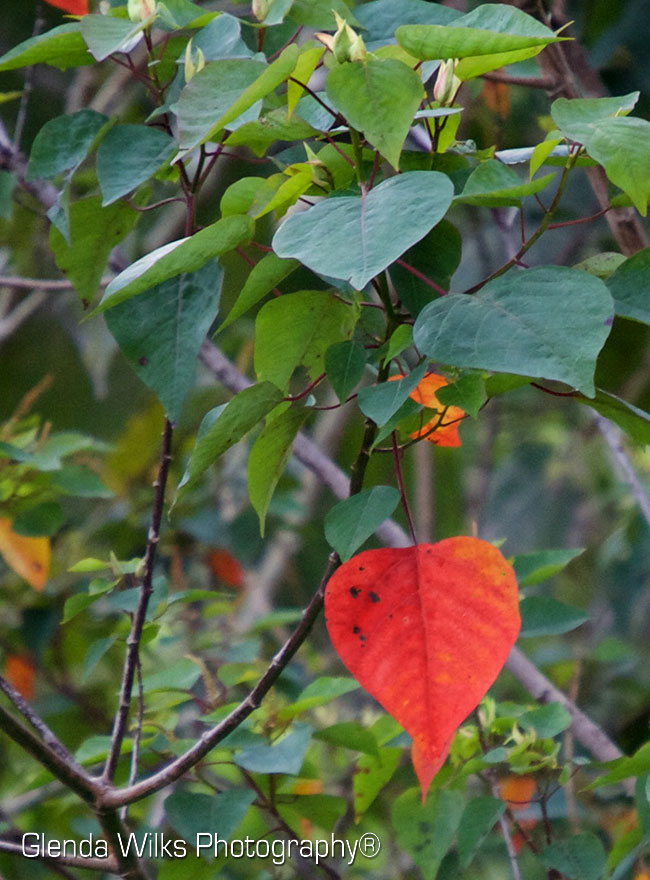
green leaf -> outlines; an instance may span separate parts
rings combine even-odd
[[[8,220],[12,219],[14,206],[13,199],[14,192],[18,183],[16,175],[12,172],[4,170],[0,170],[0,220]]]
[[[302,46],[293,74],[287,85],[287,111],[290,118],[295,110],[298,102],[303,95],[305,90],[301,83],[306,85],[319,63],[325,50],[322,45],[318,45],[314,46],[312,42]]]
[[[561,549],[545,550],[521,554],[514,557],[513,566],[520,587],[531,586],[542,582],[554,576],[565,568],[571,561],[579,556],[584,552],[584,547],[575,549]]]
[[[352,335],[357,318],[357,308],[323,291],[300,291],[274,299],[264,305],[257,315],[255,331],[255,370],[259,380],[268,380],[285,390],[295,368],[300,365],[306,366],[311,379],[316,379],[324,370],[325,353],[332,344]]]
[[[517,173],[510,167],[495,159],[490,159],[477,166],[468,179],[462,192],[455,198],[455,202],[478,206],[496,207],[501,206],[517,206],[521,204],[521,199],[538,192],[545,188],[555,177],[554,172],[534,180],[523,182]]]
[[[585,787],[590,790],[607,785],[615,784],[631,777],[637,777],[650,771],[650,743],[645,743],[631,756],[625,756],[599,765],[608,769],[607,773]]]
[[[343,115],[350,126],[364,133],[366,140],[376,149],[397,169],[400,155],[404,142],[423,97],[422,81],[417,73],[400,61],[393,59],[379,59],[370,56],[364,61],[339,64],[330,71],[327,78],[326,91],[328,98]]]
[[[377,742],[373,734],[364,727],[356,722],[342,722],[315,732],[313,738],[326,742],[332,745],[371,755],[378,756],[378,749]]]
[[[259,157],[263,156],[271,145],[277,141],[299,141],[311,139],[321,134],[307,122],[296,115],[289,119],[287,112],[283,107],[269,112],[259,119],[244,124],[229,135],[225,142],[226,147],[247,146],[253,153]]]
[[[12,531],[18,534],[30,537],[45,536],[50,537],[56,534],[64,524],[66,519],[59,502],[49,501],[37,505],[21,512],[16,515],[12,522]]]
[[[189,150],[208,139],[213,131],[215,120],[224,116],[236,102],[267,68],[263,61],[250,59],[228,58],[208,63],[202,70],[198,72],[182,90],[177,102],[171,108],[178,118],[180,150]],[[244,117],[243,123],[257,118],[261,109],[261,103],[254,105]]]
[[[215,137],[225,128],[253,108],[255,111],[252,118],[256,118],[260,108],[259,102],[288,78],[295,66],[300,51],[295,44],[290,44],[274,62],[267,66],[251,60],[226,60],[210,63],[191,80],[182,92],[174,109],[178,117],[181,149],[188,150]]]
[[[73,595],[66,600],[64,606],[63,615],[61,623],[65,624],[103,597],[101,593],[93,594],[82,592]]]
[[[393,0],[374,0],[355,9],[355,16],[365,30],[363,36],[368,42],[389,40],[393,39],[397,26],[411,24],[448,25],[460,17],[460,13],[454,9],[422,0],[402,0],[398,3]]]
[[[400,500],[400,494],[395,488],[387,486],[375,486],[340,502],[330,509],[325,518],[324,528],[327,541],[336,551],[343,562],[347,561],[356,551],[394,511]]]
[[[525,730],[534,729],[540,738],[552,738],[567,729],[571,723],[571,716],[567,709],[560,703],[554,702],[523,713],[517,720],[517,724]]]
[[[595,126],[585,145],[590,156],[602,165],[610,181],[626,193],[642,216],[647,216],[648,186],[650,178],[650,123],[646,119],[614,117],[605,119]]]
[[[180,274],[194,271],[201,268],[209,260],[233,249],[252,237],[254,225],[250,217],[236,215],[224,218],[210,225],[191,236],[167,244],[153,251],[135,262],[111,281],[99,305],[92,314],[95,315]]]
[[[131,299],[121,303],[108,311],[106,318],[108,327],[137,375],[159,398],[169,418],[174,422],[179,419],[185,398],[193,386],[196,373],[196,362],[201,346],[218,310],[224,272],[217,260],[213,260],[194,272],[176,276]]]
[[[419,242],[405,252],[402,257],[404,262],[417,270],[444,290],[448,290],[452,276],[460,264],[461,256],[461,237],[459,231],[445,218]],[[439,292],[400,264],[396,263],[390,267],[390,275],[402,303],[410,313],[415,318],[426,304],[439,296]]]
[[[467,805],[462,815],[458,829],[458,852],[461,868],[467,868],[471,863],[487,837],[505,811],[506,806],[504,802],[498,799],[486,796],[479,796],[473,798]]]
[[[605,850],[599,838],[591,832],[586,832],[554,843],[544,849],[540,855],[542,861],[548,868],[554,868],[559,871],[569,880],[601,880],[605,872],[607,859]]]
[[[457,406],[472,417],[476,418],[487,399],[484,376],[479,373],[472,372],[462,376],[455,381],[437,390],[436,395],[439,402],[444,406]]]
[[[187,0],[165,0],[156,4],[156,12],[158,16],[158,22],[174,29],[203,27],[202,26],[215,18],[219,13],[208,12],[203,8]]]
[[[84,301],[91,302],[96,296],[112,249],[134,228],[140,217],[139,213],[125,204],[113,205],[106,208],[101,207],[99,195],[74,202],[70,208],[69,221],[70,244],[55,226],[50,227],[50,244],[58,267],[68,278]]]
[[[645,248],[624,261],[616,270],[606,282],[614,301],[616,314],[628,318],[650,325],[650,248]]]
[[[91,64],[95,62],[88,50],[81,34],[79,22],[72,22],[58,26],[44,33],[23,41],[0,57],[0,72],[34,65],[40,63],[45,63],[62,70]]]
[[[371,754],[362,754],[358,760],[353,782],[353,789],[355,821],[359,821],[395,773],[403,753],[402,748],[385,746],[378,750],[377,755]]]
[[[336,26],[334,11],[353,25],[357,23],[345,0],[294,0],[289,15],[291,19],[297,23],[306,27],[324,30],[334,30]]]
[[[639,212],[646,217],[650,171],[650,123],[643,119],[626,117],[637,101],[640,93],[634,92],[622,97],[591,99],[559,99],[554,102],[551,109],[553,119],[567,138],[582,143],[591,157],[603,166],[608,178],[628,195]]]
[[[195,485],[205,470],[213,464],[225,451],[240,440],[273,409],[282,401],[283,393],[268,381],[243,389],[224,407],[217,407],[205,416],[201,425],[195,446],[192,452],[187,469],[179,486],[188,488]]]
[[[556,635],[571,631],[584,623],[589,619],[589,615],[574,607],[549,597],[531,596],[523,599],[520,603],[521,624],[520,637],[524,638],[545,635]]]
[[[52,478],[52,485],[64,493],[80,497],[97,498],[108,498],[113,497],[113,491],[106,486],[95,472],[86,467],[69,465],[56,472]]]
[[[221,13],[195,35],[192,41],[192,47],[194,51],[201,50],[207,62],[223,59],[229,57],[249,58],[253,54],[241,38],[241,24],[239,19],[227,13]]]
[[[597,356],[610,331],[613,303],[604,282],[586,273],[558,266],[550,266],[509,273],[490,282],[474,295],[452,294],[428,304],[417,318],[414,329],[414,342],[421,352],[446,364],[500,371],[561,381],[580,389],[589,397],[594,397],[593,375]]]
[[[330,382],[340,401],[344,402],[357,385],[361,379],[366,365],[367,357],[365,349],[357,343],[351,340],[345,340],[328,348],[325,355],[325,368]]]
[[[268,253],[261,259],[251,271],[244,284],[233,306],[225,319],[218,328],[219,333],[257,304],[263,298],[278,284],[294,271],[299,265],[297,261],[281,259],[275,253]]]
[[[82,681],[86,682],[101,660],[112,646],[117,640],[117,636],[113,635],[96,641],[91,643],[88,648],[84,659],[82,675]]]
[[[232,759],[236,764],[251,772],[264,773],[277,773],[293,775],[299,774],[302,766],[305,754],[311,740],[312,728],[306,725],[296,725],[292,733],[272,745],[265,745],[252,747],[241,752]]]
[[[625,256],[621,253],[608,251],[595,254],[581,261],[573,266],[573,268],[588,272],[600,278],[606,282],[626,260]]]
[[[411,325],[405,324],[401,324],[393,332],[387,345],[386,353],[383,357],[382,363],[389,363],[392,359],[397,357],[412,345],[412,329]]]
[[[306,819],[311,823],[315,824],[329,833],[346,812],[348,804],[346,798],[321,794],[319,795],[292,795],[290,804],[277,806],[281,816],[289,814]]]
[[[88,14],[83,17],[80,22],[81,33],[93,57],[98,61],[103,61],[112,54],[117,52],[128,53],[142,40],[142,33],[147,23],[143,21],[133,22],[127,19],[98,14]]]
[[[398,28],[395,35],[399,44],[410,54],[422,60],[469,59],[457,65],[455,73],[461,80],[477,76],[487,71],[535,56],[547,45],[562,40],[537,20],[517,9],[496,4],[483,4],[468,14],[454,20],[453,24],[447,26],[433,25],[404,25]]]
[[[290,458],[295,437],[309,414],[309,410],[303,407],[294,407],[280,414],[267,424],[253,445],[248,459],[248,487],[249,499],[259,518],[261,536],[264,537],[266,516],[273,494]]]
[[[211,835],[208,839],[198,838],[201,845],[211,839],[227,840],[243,820],[256,797],[252,789],[230,789],[212,795],[176,790],[165,799],[164,806],[166,818],[172,828],[192,845],[196,843],[198,834]],[[212,846],[199,854],[217,856]]]
[[[308,685],[291,705],[280,710],[277,714],[278,720],[282,722],[291,720],[299,714],[310,709],[326,704],[343,695],[359,688],[358,682],[350,678],[327,676],[321,676]]]
[[[438,172],[416,171],[397,175],[373,188],[366,197],[340,197],[321,201],[307,211],[295,214],[284,222],[273,238],[273,248],[280,257],[295,257],[317,273],[348,281],[356,290],[363,290],[370,280],[385,269],[431,230],[443,217],[452,202],[453,186],[448,177]],[[391,223],[386,223],[386,217],[391,217]]]
[[[640,95],[638,91],[622,96],[601,98],[573,99],[559,98],[552,103],[551,110],[552,118],[564,136],[572,140],[582,143],[588,139],[593,130],[594,125],[607,118],[622,114],[627,115],[635,107]]]
[[[28,181],[54,177],[67,171],[75,169],[83,162],[100,131],[108,121],[108,117],[89,109],[84,109],[72,114],[58,116],[45,123],[36,136],[32,145],[26,176]]]
[[[362,388],[359,392],[357,400],[361,411],[377,425],[382,426],[398,411],[424,376],[428,365],[423,363],[406,376],[396,380]]]
[[[580,395],[576,398],[580,403],[587,405],[615,423],[627,433],[635,441],[644,445],[650,445],[650,414],[614,395],[600,389],[596,389],[596,395],[594,399],[585,398]]]
[[[425,804],[421,802],[420,789],[412,788],[406,791],[394,802],[391,812],[392,823],[395,830],[397,842],[410,856],[421,871],[425,880],[434,880],[443,858],[450,846],[460,822],[464,804],[464,797],[461,792],[453,790],[438,790],[430,793]]]
[[[116,126],[110,130],[99,146],[97,154],[97,173],[99,185],[102,192],[102,205],[108,205],[132,191],[148,179],[171,158],[175,143],[167,133],[159,129],[144,125],[129,124]]]
[[[195,685],[201,675],[201,668],[189,658],[182,658],[174,663],[159,670],[143,677],[143,693],[151,693],[159,691],[175,690],[188,691]]]

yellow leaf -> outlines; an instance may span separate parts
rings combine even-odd
[[[11,527],[11,520],[7,518],[0,518],[0,552],[9,566],[35,589],[41,591],[44,587],[49,574],[51,555],[50,539],[46,537],[25,537],[14,532]]]

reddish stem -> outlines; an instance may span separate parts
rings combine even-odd
[[[401,452],[398,444],[396,431],[391,433],[396,476],[401,497],[401,501],[405,514],[410,534],[414,545],[417,545],[417,537],[414,524],[409,506],[405,488],[401,463]]]
[[[448,292],[417,269],[401,259],[396,260],[396,263],[404,268],[440,294],[441,296],[445,296]]]

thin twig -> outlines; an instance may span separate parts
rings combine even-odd
[[[16,120],[13,139],[16,150],[20,149],[22,138],[27,117],[27,112],[31,93],[33,89],[34,71],[34,65],[27,67],[24,74],[22,94]],[[45,25],[42,5],[39,1],[36,5],[36,12],[34,25],[32,35],[32,39],[37,37],[42,31]]]
[[[69,279],[41,279],[13,276],[0,276],[0,287],[4,287],[40,291],[64,291],[74,289],[74,285]],[[112,275],[101,279],[99,283],[101,287],[107,286],[112,279]]]
[[[593,419],[607,446],[618,471],[630,488],[640,511],[646,524],[650,529],[650,500],[623,445],[621,434],[614,425],[598,413],[593,413]]]
[[[526,76],[517,76],[495,72],[491,72],[482,74],[481,78],[491,82],[500,83],[508,85],[521,86],[546,90],[552,90],[555,86],[555,80],[550,77]]]
[[[131,696],[141,637],[145,622],[149,602],[153,588],[152,583],[154,566],[164,504],[165,489],[171,456],[172,423],[166,418],[161,450],[158,473],[154,486],[154,503],[151,522],[143,564],[140,599],[127,640],[127,651],[124,664],[119,703],[114,722],[110,749],[103,776],[104,782],[109,782],[113,779],[119,758],[125,733],[131,700]]]

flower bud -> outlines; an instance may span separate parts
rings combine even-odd
[[[252,13],[258,21],[263,22],[267,16],[271,5],[270,0],[252,0]]]
[[[451,106],[461,85],[461,81],[455,74],[456,61],[453,59],[449,59],[440,63],[433,92],[434,98],[442,106]]]
[[[129,17],[131,21],[135,22],[144,21],[155,13],[155,0],[128,0],[127,8]]]
[[[338,13],[334,12],[338,28],[333,40],[332,52],[339,63],[343,63],[351,61],[361,61],[366,57],[367,53],[362,37],[356,33]]]

